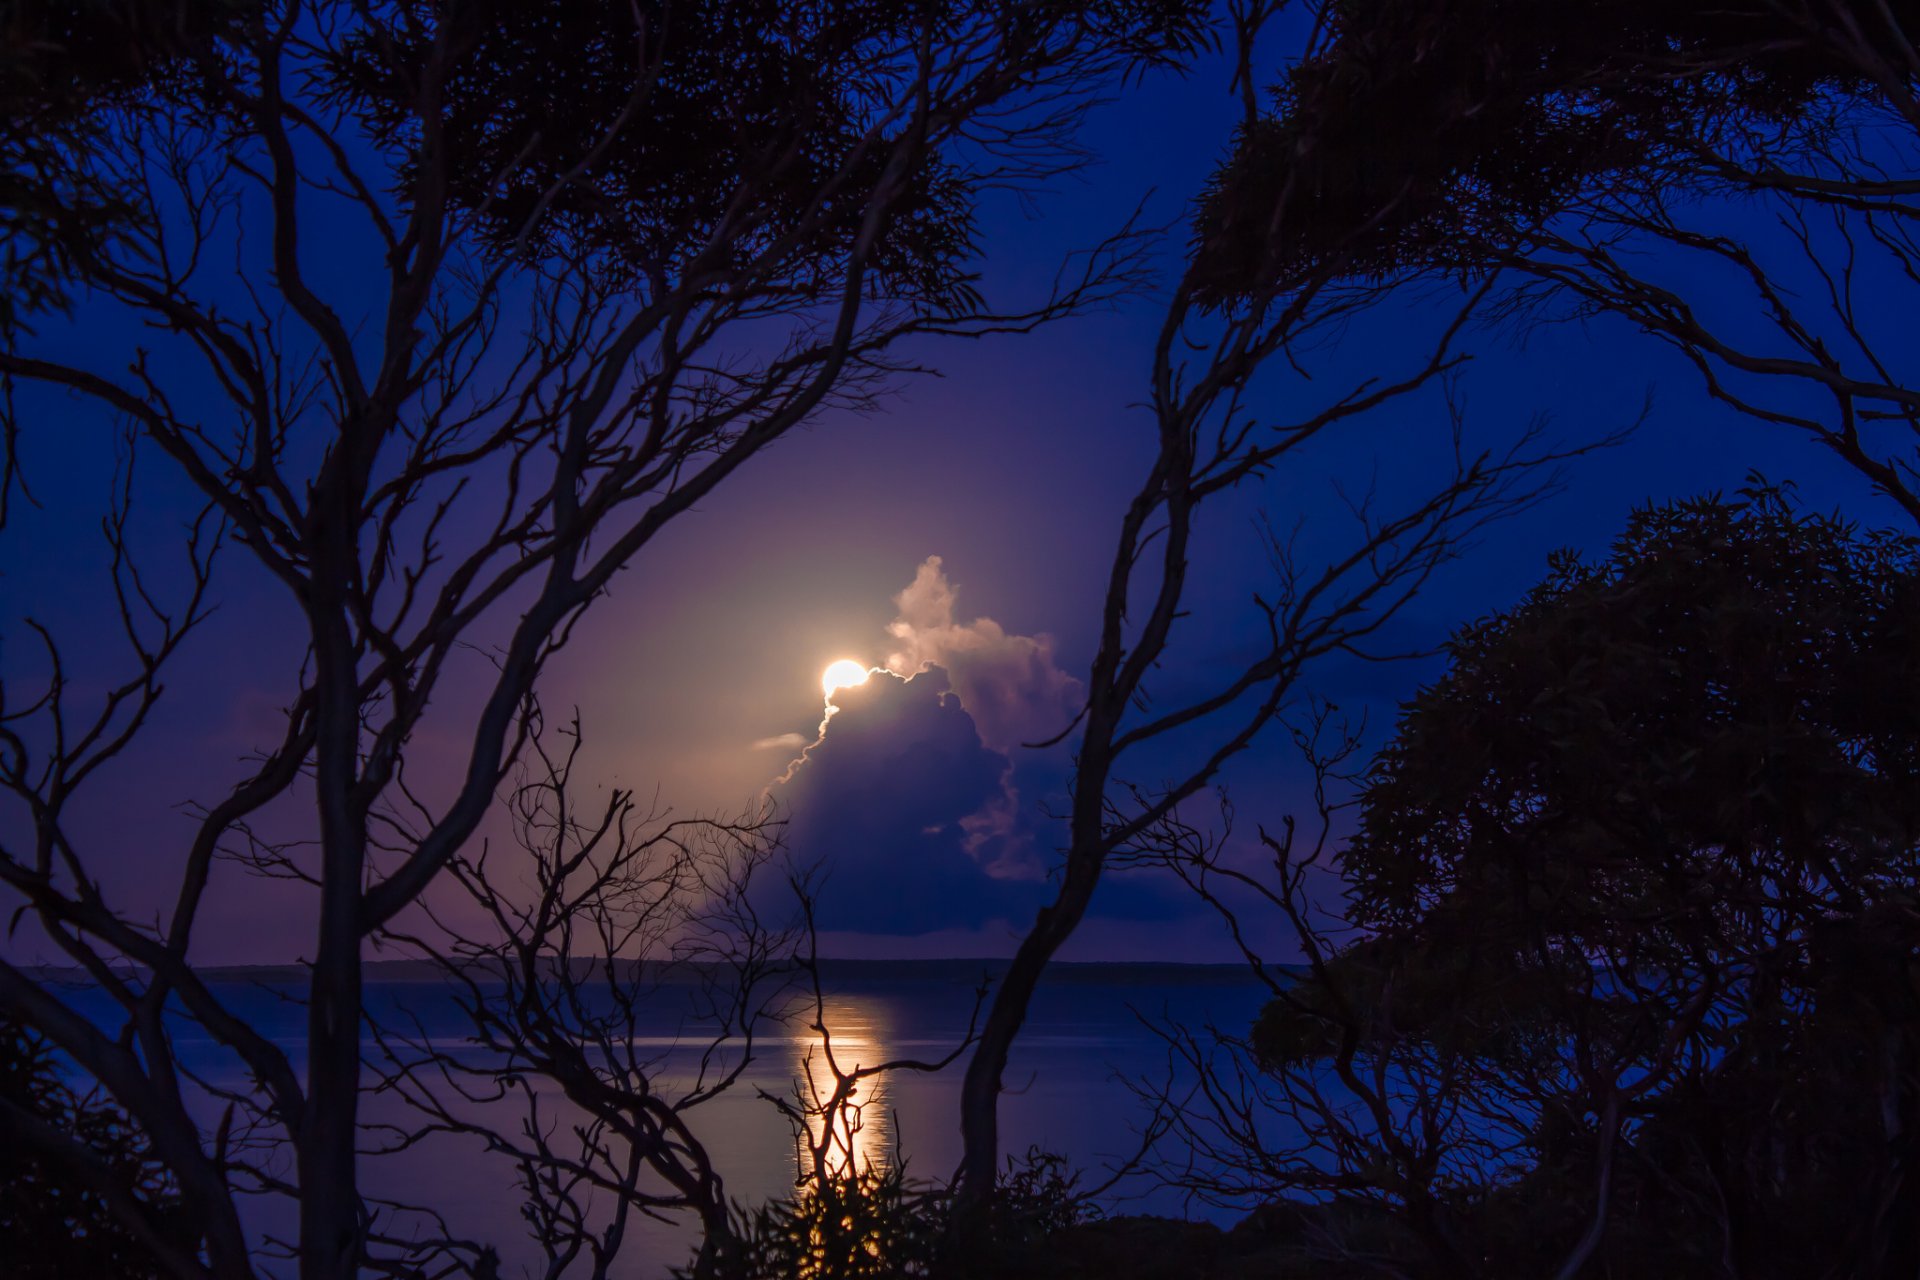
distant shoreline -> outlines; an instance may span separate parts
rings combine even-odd
[[[1046,981],[1050,984],[1151,985],[1233,985],[1258,981],[1244,964],[1193,963],[1166,961],[1055,962],[1048,967]],[[891,959],[822,958],[820,965],[825,979],[871,983],[977,982],[1002,975],[1010,962],[1003,958]],[[247,983],[273,986],[304,983],[309,972],[307,964],[287,964],[210,966],[197,970],[202,980],[211,983]],[[363,966],[364,981],[374,984],[438,981],[446,976],[437,964],[417,960],[375,960]],[[95,985],[89,975],[79,968],[41,967],[29,970],[37,979],[80,985]],[[693,980],[705,970],[698,964],[655,966],[655,977],[664,984]],[[1290,973],[1295,966],[1272,966]]]

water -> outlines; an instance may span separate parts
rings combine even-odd
[[[1001,1110],[1002,1149],[1016,1155],[1031,1147],[1065,1156],[1089,1185],[1105,1181],[1107,1169],[1135,1152],[1147,1113],[1133,1086],[1165,1077],[1167,1052],[1147,1021],[1245,1028],[1262,1004],[1264,990],[1238,969],[1206,966],[1078,965],[1056,967],[1036,994],[1027,1027],[1011,1056]],[[984,962],[838,963],[826,973],[826,1018],[833,1054],[844,1069],[903,1057],[936,1063],[963,1042],[985,963]],[[691,1110],[688,1121],[736,1200],[752,1203],[793,1191],[797,1150],[790,1127],[765,1095],[786,1097],[810,1067],[823,1082],[821,1037],[797,1021],[760,1038],[751,1061],[727,1092]],[[369,1193],[438,1210],[454,1236],[490,1242],[501,1251],[507,1275],[525,1274],[538,1257],[521,1214],[513,1164],[472,1136],[441,1135],[394,1154],[369,1157],[364,1177]],[[964,1056],[939,1072],[895,1071],[862,1084],[857,1123],[845,1139],[857,1161],[881,1163],[905,1160],[912,1175],[945,1179],[959,1159],[957,1097]],[[438,981],[377,980],[367,990],[369,1011],[384,1025],[403,1026],[454,1061],[479,1066],[465,1015]],[[665,989],[645,1007],[630,1042],[650,1059],[662,1092],[686,1088],[698,1074],[701,1032],[686,990]],[[299,1059],[305,1012],[272,974],[220,982],[222,1000]],[[684,1260],[693,1234],[687,1224],[646,1220],[622,1248],[620,1273],[645,1280]],[[175,1048],[184,1064],[215,1085],[245,1087],[245,1072],[217,1045],[183,1026]],[[452,1111],[517,1135],[527,1120],[526,1100],[486,1105],[458,1100]],[[1185,1207],[1166,1193],[1122,1183],[1108,1200],[1124,1211],[1180,1214]],[[249,1228],[262,1235],[289,1235],[292,1209],[284,1201],[262,1198],[249,1206]],[[575,1113],[550,1089],[534,1090],[541,1127],[564,1145]],[[369,1095],[362,1117],[377,1124],[412,1125],[419,1117],[394,1096]],[[397,1216],[390,1225],[404,1234],[418,1229],[417,1221]]]

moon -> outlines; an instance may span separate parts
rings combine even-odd
[[[871,676],[868,668],[861,663],[850,659],[842,659],[828,665],[822,675],[822,685],[825,696],[830,699],[838,689],[865,684]]]

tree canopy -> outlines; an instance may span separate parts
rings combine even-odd
[[[65,302],[74,253],[86,246],[98,247],[132,215],[123,201],[76,190],[71,178],[74,155],[97,142],[104,116],[149,107],[162,86],[173,86],[256,4],[254,0],[11,0],[0,8],[0,240],[5,244],[0,262],[0,321],[10,321]]]
[[[1863,534],[1840,519],[1797,513],[1774,494],[1735,503],[1706,500],[1640,511],[1604,562],[1557,556],[1551,575],[1518,608],[1467,628],[1449,645],[1449,673],[1410,703],[1366,790],[1360,832],[1345,855],[1359,921],[1388,929],[1426,918],[1451,894],[1473,897],[1477,911],[1513,894],[1521,871],[1530,899],[1506,904],[1529,915],[1563,911],[1567,928],[1584,918],[1669,920],[1689,894],[1762,875],[1780,896],[1799,886],[1859,903],[1873,877],[1899,867],[1920,832],[1920,684],[1914,678],[1920,611],[1914,540],[1890,534]]]
[[[1515,608],[1468,627],[1449,645],[1450,670],[1410,703],[1364,786],[1359,828],[1343,856],[1351,893],[1345,920],[1365,932],[1265,1012],[1251,1040],[1266,1069],[1297,1083],[1323,1058],[1397,1063],[1445,1121],[1422,1135],[1461,1255],[1496,1257],[1515,1274],[1546,1273],[1584,1238],[1616,1268],[1756,1276],[1809,1274],[1839,1257],[1842,1275],[1904,1274],[1920,1254],[1906,1209],[1916,1196],[1912,1140],[1920,1117],[1920,988],[1913,965],[1920,923],[1920,542],[1796,510],[1778,491],[1758,489],[1735,501],[1707,499],[1641,510],[1605,559],[1556,558],[1550,577]],[[1403,1195],[1375,1174],[1350,1184]]]
[[[946,131],[978,104],[935,102],[910,88],[926,67],[908,52],[926,22],[975,33],[977,55],[1004,58],[1042,81],[1050,76],[1064,40],[1147,63],[1182,56],[1201,39],[1205,8],[1188,0],[1114,0],[1096,5],[947,2],[935,7],[895,0],[794,4],[769,1],[535,3],[493,0],[452,7],[429,0],[382,4],[328,59],[339,93],[359,103],[379,135],[456,154],[447,198],[474,212],[498,247],[589,254],[645,283],[690,272],[713,280],[775,249],[805,290],[828,291],[857,238],[873,191],[883,182],[906,182],[872,258],[878,290],[900,298],[942,299],[964,286],[973,249],[973,205],[987,172],[964,155],[941,155],[904,173],[873,135]],[[415,103],[420,87],[438,80],[444,113],[430,138],[421,133]],[[442,67],[450,28],[458,51],[451,67]]]
[[[1323,6],[1313,46],[1276,79],[1262,108],[1250,113],[1196,220],[1197,268],[1223,300],[1327,259],[1359,274],[1389,274],[1412,267],[1476,268],[1523,232],[1606,183],[1637,183],[1661,153],[1686,152],[1744,134],[1774,133],[1803,121],[1818,103],[1876,92],[1881,88],[1851,45],[1911,31],[1920,15],[1910,4],[1665,3],[1660,0],[1445,0],[1411,5],[1384,0],[1344,0]]]

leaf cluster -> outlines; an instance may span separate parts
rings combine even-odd
[[[1758,879],[1783,887],[1813,877],[1831,893],[1910,866],[1920,825],[1920,548],[1911,537],[1863,533],[1838,518],[1799,513],[1764,490],[1741,502],[1702,500],[1639,511],[1604,563],[1559,556],[1551,575],[1518,609],[1469,627],[1451,643],[1449,674],[1410,703],[1366,790],[1360,833],[1345,855],[1359,921],[1388,930],[1430,923],[1446,901],[1472,903],[1477,934],[1500,933],[1506,920],[1577,930],[1676,928],[1683,917],[1717,912]]]
[[[69,176],[78,152],[95,143],[107,116],[150,110],[191,77],[190,65],[257,5],[257,0],[6,0],[0,7],[0,245],[0,323],[11,323],[35,312],[65,306],[75,253],[98,250],[113,238],[131,211],[120,201],[76,189]]]
[[[904,1161],[869,1166],[834,1177],[812,1180],[796,1195],[740,1211],[733,1256],[722,1261],[719,1274],[729,1280],[883,1280],[972,1273],[1006,1276],[1023,1275],[1043,1255],[1048,1241],[1087,1219],[1090,1211],[1062,1157],[1034,1150],[1018,1161],[1010,1160],[990,1199],[980,1239],[957,1240],[952,1236],[951,1189],[911,1178]]]
[[[892,142],[941,128],[926,114],[941,91],[925,78],[952,73],[915,59],[932,34],[981,29],[980,44],[1013,62],[1044,47],[1064,22],[1084,27],[1088,47],[1108,46],[1139,62],[1177,57],[1198,39],[1202,7],[1186,0],[1103,0],[1098,4],[893,0],[642,0],[465,0],[407,0],[379,7],[329,60],[335,93],[352,103],[385,141],[440,147],[459,157],[447,199],[474,214],[497,250],[590,256],[611,274],[643,286],[682,276],[719,282],[744,262],[781,262],[800,301],[833,288],[862,235],[873,192],[884,183],[907,183],[872,251],[870,290],[878,297],[946,305],[963,296],[976,240],[975,205],[987,177],[963,157],[938,153],[900,174]],[[433,85],[444,114],[432,138],[420,135],[417,102],[425,85]],[[462,54],[451,68],[438,66],[451,27]]]
[[[1663,152],[1738,131],[1782,126],[1820,100],[1872,95],[1878,88],[1827,39],[1842,27],[1869,33],[1912,30],[1920,15],[1912,0],[1848,0],[1837,15],[1798,5],[1655,0],[1425,0],[1339,0],[1324,7],[1315,46],[1280,77],[1262,110],[1249,114],[1195,214],[1193,271],[1201,292],[1218,305],[1330,262],[1346,275],[1381,278],[1412,268],[1473,269],[1488,250],[1557,212],[1600,183],[1627,181]]]
[[[136,1280],[170,1274],[146,1242],[128,1226],[124,1204],[116,1205],[108,1194],[138,1203],[147,1221],[190,1255],[194,1232],[173,1182],[151,1156],[144,1136],[117,1107],[76,1094],[64,1077],[52,1045],[11,1018],[0,1016],[0,1135],[23,1124],[46,1125],[74,1135],[91,1155],[92,1172],[87,1178],[37,1157],[22,1140],[0,1140],[0,1247],[4,1252],[6,1274],[14,1280],[72,1280],[77,1277],[113,1277]]]
[[[819,259],[821,282],[860,231],[860,218],[889,153],[865,137],[910,66],[887,65],[880,56],[911,43],[924,6],[887,0],[804,4],[601,0],[567,4],[482,0],[456,6],[419,0],[397,5],[344,43],[332,61],[339,92],[359,105],[380,135],[421,146],[414,104],[451,23],[466,28],[464,55],[445,74],[442,146],[461,157],[448,198],[477,214],[497,247],[608,255],[618,268],[647,281],[692,270],[718,274],[735,264],[702,256],[720,238],[730,257],[757,257],[807,223],[806,239],[790,247],[793,260]],[[876,267],[896,287],[935,292],[954,283],[973,236],[965,175],[948,164],[916,170],[914,191]],[[757,175],[753,234],[737,241],[713,234],[724,221],[739,217],[739,179]],[[810,216],[816,200],[843,212],[815,226]],[[887,124],[890,132],[913,126],[904,118]]]

